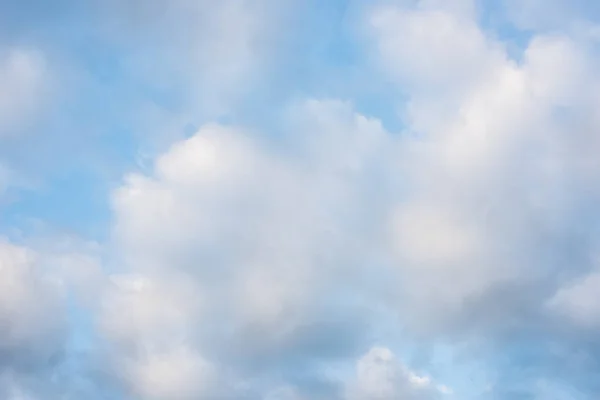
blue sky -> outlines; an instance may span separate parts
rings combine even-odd
[[[600,7],[593,0],[535,0],[86,0],[0,0],[0,397],[8,399],[188,400],[205,399],[292,400],[401,400],[466,399],[586,400],[600,397],[600,263],[600,163],[599,74]]]

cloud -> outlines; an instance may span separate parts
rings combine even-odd
[[[482,25],[477,2],[428,0],[371,4],[365,20],[372,57],[389,85],[385,98],[397,97],[402,130],[390,133],[377,118],[364,116],[351,101],[297,99],[267,128],[211,122],[150,158],[150,164],[125,174],[110,194],[111,230],[101,256],[69,244],[58,252],[5,244],[0,247],[0,327],[1,396],[82,396],[104,385],[124,396],[146,399],[242,398],[383,400],[400,398],[420,400],[453,397],[450,389],[437,383],[450,375],[452,389],[463,399],[487,389],[461,386],[471,377],[460,368],[475,358],[492,382],[486,396],[547,396],[555,390],[570,396],[570,386],[595,397],[598,354],[597,254],[598,198],[598,56],[594,44],[565,28],[533,34],[517,57],[506,49],[506,43]],[[98,1],[114,45],[128,55],[118,60],[145,84],[185,98],[175,125],[195,113],[211,115],[235,114],[235,105],[266,70],[282,12],[272,1]],[[11,101],[0,99],[0,116],[28,115],[30,102],[46,74],[44,56],[18,50],[5,56],[0,80],[6,77]],[[403,353],[372,345],[390,340],[390,348],[444,346],[454,372],[440,371],[433,353],[416,362]]]
[[[340,385],[320,372],[318,366],[346,362],[358,356],[379,324],[376,309],[393,309],[406,332],[434,341],[483,343],[490,348],[513,351],[508,337],[536,332],[547,341],[562,339],[565,350],[574,344],[554,327],[555,317],[546,305],[561,290],[564,280],[584,276],[591,267],[587,256],[595,249],[592,226],[582,228],[578,221],[597,197],[594,106],[596,102],[595,53],[566,34],[538,35],[530,41],[519,60],[511,58],[501,42],[489,36],[476,22],[472,7],[443,7],[431,1],[413,6],[382,6],[367,17],[380,66],[408,99],[403,108],[405,128],[398,136],[387,132],[377,120],[363,117],[345,102],[308,100],[291,108],[287,115],[286,134],[275,140],[243,128],[214,124],[205,125],[193,136],[177,143],[157,158],[149,172],[128,174],[111,199],[116,218],[113,233],[127,265],[136,273],[160,283],[173,273],[192,282],[203,309],[181,318],[190,324],[183,328],[160,313],[160,327],[186,332],[185,347],[204,365],[218,377],[236,390],[292,397],[311,396],[305,387],[323,385],[331,396],[340,396]],[[392,398],[420,381],[383,350],[364,358],[354,396]],[[373,378],[390,393],[375,393],[360,379],[376,357],[386,359]],[[552,374],[541,356],[530,364],[539,375]],[[155,329],[145,327],[131,332],[132,341]],[[571,304],[574,295],[560,294],[554,303]],[[439,396],[444,388],[431,386],[422,396]],[[180,290],[168,284],[162,293],[168,299]],[[335,340],[343,332],[354,332],[345,340]],[[160,311],[148,298],[145,308]],[[243,390],[232,382],[249,382]],[[167,350],[177,352],[177,343]]]
[[[94,343],[94,335],[86,325],[86,316],[82,313],[93,310],[90,299],[81,293],[87,289],[87,296],[95,296],[91,289],[102,285],[102,279],[88,279],[94,274],[89,272],[98,266],[97,255],[90,244],[68,238],[53,237],[30,238],[18,244],[6,238],[0,240],[0,397],[11,399],[74,399],[81,398],[100,399],[109,392],[110,388],[104,376],[103,367],[88,343]]]
[[[369,184],[369,177],[379,162],[376,157],[389,139],[379,123],[354,112],[349,104],[336,101],[308,101],[290,110],[290,124],[298,131],[289,138],[298,145],[294,153],[286,156],[242,129],[217,125],[206,125],[190,138],[176,143],[155,161],[153,171],[148,174],[133,173],[126,177],[122,186],[113,193],[113,203],[116,219],[114,234],[131,270],[153,280],[163,297],[146,296],[109,308],[119,316],[126,310],[140,316],[140,327],[129,318],[108,324],[119,331],[123,328],[132,342],[143,343],[146,334],[170,338],[183,331],[188,332],[185,342],[219,368],[233,369],[232,373],[255,381],[263,372],[278,370],[285,376],[289,363],[308,370],[319,359],[342,359],[352,355],[363,341],[368,317],[360,305],[340,304],[340,296],[357,282],[347,278],[357,273],[371,250],[361,251],[371,242],[369,220],[357,212],[367,202],[366,193],[358,188]],[[195,288],[188,300],[163,313],[171,298],[185,292],[180,285],[163,287],[170,276],[179,276]],[[202,299],[202,312],[186,313],[184,305],[193,299]]]
[[[565,30],[586,36],[584,31],[593,27],[600,14],[600,8],[593,2],[582,0],[569,1],[561,0],[554,0],[547,2],[536,0],[517,1],[511,0],[505,1],[505,10],[508,16],[519,28],[528,30],[537,31]]]
[[[16,47],[0,50],[0,86],[2,90],[0,94],[0,139],[9,135],[31,119],[33,114],[41,102],[47,79],[47,69],[44,57],[38,50]]]
[[[369,19],[378,63],[407,98],[401,109],[405,128],[399,154],[403,191],[390,215],[390,238],[398,279],[397,306],[405,327],[432,340],[468,341],[472,354],[482,342],[493,349],[490,359],[505,351],[509,360],[496,372],[504,378],[496,395],[510,397],[512,385],[521,385],[520,393],[534,393],[534,377],[549,379],[596,393],[587,383],[595,374],[585,371],[594,361],[575,361],[575,353],[593,351],[595,344],[583,345],[595,323],[596,306],[591,294],[596,283],[594,260],[598,247],[596,227],[598,215],[591,205],[598,199],[596,140],[597,120],[592,110],[597,106],[597,51],[568,30],[533,36],[517,59],[510,57],[502,42],[490,35],[471,17],[418,2],[414,5],[377,7]],[[531,378],[518,377],[506,372],[520,368],[528,370]],[[559,364],[570,364],[579,372],[569,375]],[[535,355],[525,358],[521,345],[530,347]]]
[[[3,238],[0,243],[0,393],[3,397],[18,399],[37,398],[36,391],[45,387],[49,396],[52,391],[47,384],[48,373],[60,364],[65,348],[67,325],[64,288],[59,280],[45,269],[36,252],[28,248],[14,245]]]
[[[63,296],[60,284],[44,274],[40,269],[35,253],[25,248],[15,246],[3,240],[0,244],[0,268],[2,290],[0,296],[0,332],[1,342],[2,364],[26,367],[30,363],[47,363],[60,352],[65,326],[63,303]]]
[[[401,363],[387,347],[373,347],[356,362],[356,379],[348,386],[348,399],[357,400],[383,400],[394,399],[421,400],[439,398],[451,391],[444,386],[436,387],[429,377],[417,375]]]
[[[596,298],[595,294],[600,283],[600,278],[595,270],[590,273],[580,278],[574,282],[561,287],[547,303],[548,307],[553,311],[564,317],[572,323],[581,327],[596,330],[600,321],[600,305]]]
[[[124,45],[133,49],[123,61],[123,65],[131,75],[164,93],[170,93],[183,102],[185,113],[189,113],[191,117],[227,115],[234,109],[238,102],[260,79],[268,66],[269,57],[277,44],[277,36],[273,35],[285,15],[284,9],[290,2],[277,2],[270,0],[247,1],[229,0],[219,2],[178,0],[174,1],[160,0],[145,1],[130,0],[99,2],[102,17],[100,24],[103,33],[119,47]]]
[[[196,305],[198,297],[192,287],[184,282],[167,284],[163,281],[153,281],[147,278],[135,276],[115,276],[102,299],[99,325],[104,337],[110,341],[114,350],[110,357],[114,376],[124,387],[127,394],[147,399],[191,399],[206,395],[212,381],[213,367],[189,343]]]
[[[470,17],[470,13],[458,12],[452,7],[444,7],[435,2],[418,2],[418,6],[405,8],[391,5],[376,8],[369,17],[369,24],[372,31],[376,36],[375,47],[377,54],[382,59],[385,70],[393,77],[397,79],[409,90],[414,84],[424,89],[437,90],[451,86],[457,90],[464,89],[469,80],[480,74],[501,55],[487,42],[484,34]],[[453,4],[458,2],[447,2]]]
[[[421,5],[413,7],[387,7],[376,10],[370,20],[381,64],[408,94],[406,117],[408,135],[402,146],[403,165],[400,172],[410,188],[393,212],[391,234],[397,256],[397,268],[402,280],[402,310],[418,329],[433,329],[436,334],[447,323],[468,330],[471,324],[482,325],[492,322],[494,331],[519,317],[520,310],[539,307],[544,301],[540,286],[553,285],[552,276],[556,270],[570,268],[567,254],[561,252],[580,206],[596,195],[589,190],[594,184],[588,179],[595,158],[584,149],[597,145],[589,130],[572,134],[571,120],[561,118],[561,112],[580,115],[587,120],[593,119],[586,102],[595,101],[586,87],[596,87],[598,83],[592,71],[596,61],[590,52],[566,36],[539,36],[532,39],[519,62],[510,58],[499,43],[489,37],[472,21],[459,14]],[[493,306],[502,292],[530,305],[505,303],[506,308]],[[563,153],[565,148],[577,148],[577,156]],[[579,180],[577,185],[571,185],[567,179]],[[554,254],[555,260],[546,258],[549,253]]]

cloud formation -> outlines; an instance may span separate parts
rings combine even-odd
[[[395,132],[387,114],[360,110],[364,100],[304,94],[301,82],[282,105],[263,106],[270,114],[244,123],[235,104],[263,98],[253,90],[260,79],[268,81],[274,59],[294,2],[250,1],[129,1],[90,2],[98,17],[90,24],[119,61],[117,72],[146,88],[166,88],[180,103],[166,108],[176,122],[189,121],[186,131],[168,135],[172,143],[139,163],[131,162],[118,181],[104,182],[104,234],[90,250],[85,239],[47,248],[9,221],[0,248],[0,396],[18,398],[46,394],[46,398],[131,398],[143,400],[242,399],[392,400],[552,398],[591,399],[598,397],[600,306],[595,295],[598,288],[599,118],[598,52],[590,18],[562,15],[557,4],[542,25],[527,25],[523,7],[537,10],[535,2],[502,5],[503,15],[524,44],[516,52],[509,38],[486,25],[487,2],[423,0],[358,4],[361,41],[353,44],[366,61],[361,74],[387,82],[383,99],[394,101],[400,128]],[[42,53],[14,50],[0,62],[0,130],[33,116],[46,71]],[[12,176],[0,170],[0,196]],[[113,122],[120,135],[134,128],[122,121]],[[125,136],[134,143],[140,132]]]
[[[237,364],[221,366],[238,374],[252,374],[252,370],[287,369],[290,362],[310,365],[322,359],[346,357],[355,351],[367,317],[359,306],[357,315],[337,304],[352,283],[344,275],[358,273],[369,251],[369,220],[361,218],[357,211],[367,200],[357,186],[368,185],[367,175],[378,149],[383,149],[386,138],[380,124],[355,113],[348,104],[335,101],[308,101],[292,113],[305,134],[295,153],[285,157],[249,136],[248,132],[232,127],[209,125],[190,138],[176,144],[156,161],[152,175],[131,174],[114,194],[113,203],[117,217],[115,231],[127,260],[135,271],[159,278],[154,283],[163,286],[167,277],[182,276],[174,286],[165,287],[160,305],[172,296],[187,292],[198,303],[198,309],[179,317],[186,328],[171,326],[169,313],[164,315],[151,303],[139,306],[155,313],[161,327],[190,335],[186,341]],[[337,148],[336,136],[350,139],[345,149]],[[135,334],[157,333],[157,329],[148,327]],[[335,336],[354,329],[340,343]],[[333,320],[324,308],[337,313]],[[182,282],[191,285],[190,291],[183,289]],[[115,312],[121,313],[124,307],[115,307]],[[133,340],[140,342],[142,337],[134,336]],[[179,304],[193,304],[189,299]],[[173,310],[184,311],[180,305]]]

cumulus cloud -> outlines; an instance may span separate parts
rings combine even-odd
[[[18,244],[6,238],[0,238],[0,397],[10,399],[74,399],[81,398],[100,399],[106,392],[98,391],[99,383],[104,379],[100,360],[92,357],[92,350],[86,347],[86,341],[92,339],[86,330],[83,310],[90,311],[92,302],[80,292],[88,291],[88,295],[94,296],[93,290],[103,283],[99,278],[92,284],[88,278],[93,275],[90,271],[98,266],[92,246],[71,240],[46,237],[38,240],[31,238],[25,243]]]
[[[379,123],[354,112],[349,104],[336,101],[309,101],[294,108],[289,117],[299,131],[290,140],[301,139],[293,154],[282,154],[239,128],[208,124],[190,138],[175,144],[156,160],[152,174],[130,174],[113,196],[113,206],[117,217],[114,233],[131,268],[144,276],[182,276],[193,282],[193,299],[202,299],[202,313],[186,313],[176,321],[161,311],[172,296],[182,292],[180,286],[166,287],[161,301],[145,296],[133,303],[110,307],[119,316],[127,309],[136,314],[144,309],[142,321],[157,321],[157,326],[143,325],[127,333],[133,342],[142,342],[145,334],[157,335],[182,323],[189,324],[188,329],[201,331],[187,339],[201,354],[211,338],[209,349],[217,362],[229,359],[236,373],[252,375],[252,370],[284,368],[288,362],[301,366],[321,358],[343,358],[353,354],[355,347],[365,339],[361,337],[367,315],[358,307],[337,305],[355,281],[346,277],[357,273],[371,250],[369,245],[377,234],[359,211],[369,196],[361,187],[369,184],[369,177],[379,163],[377,155],[384,151],[388,138]],[[175,316],[186,308],[174,305]],[[347,337],[340,342],[335,336],[343,333]],[[122,321],[127,326],[133,322],[128,318]],[[165,286],[162,277],[156,284]]]
[[[37,252],[29,248],[15,245],[2,238],[0,247],[0,396],[11,399],[37,399],[43,391],[50,399],[56,393],[67,393],[67,387],[57,387],[51,383],[50,376],[58,377],[65,350],[68,326],[65,299],[65,289],[58,277],[45,268],[44,263]]]
[[[370,17],[369,24],[377,36],[376,49],[387,72],[408,87],[418,85],[422,88],[435,88],[453,86],[455,90],[461,90],[472,79],[495,61],[498,55],[486,41],[485,35],[468,13],[449,7],[440,6],[439,2],[420,2],[413,8],[390,5],[377,8]],[[447,2],[452,5],[458,2]],[[444,64],[444,68],[438,67]]]
[[[548,338],[559,338],[552,326],[557,309],[588,319],[596,309],[589,295],[591,282],[561,289],[565,279],[580,278],[591,269],[590,254],[594,251],[593,224],[582,227],[579,218],[595,218],[589,207],[597,198],[597,167],[594,108],[597,103],[596,55],[588,46],[565,34],[535,36],[517,60],[512,58],[499,40],[488,35],[480,26],[472,3],[423,2],[376,7],[367,19],[378,63],[408,99],[402,112],[406,128],[398,135],[389,134],[377,120],[358,115],[347,102],[311,100],[291,108],[285,135],[274,141],[240,127],[209,124],[157,157],[150,171],[129,173],[111,198],[116,220],[113,233],[127,267],[157,286],[162,300],[154,304],[154,295],[107,309],[142,313],[141,325],[110,323],[125,330],[129,343],[142,342],[148,331],[161,337],[184,333],[185,340],[157,349],[154,345],[131,357],[136,373],[124,372],[131,387],[147,387],[144,377],[171,361],[201,382],[206,375],[235,390],[289,398],[309,396],[298,382],[307,379],[334,397],[340,385],[319,372],[319,365],[349,361],[368,343],[380,306],[395,311],[404,330],[436,340],[472,339],[501,347],[506,337],[536,330]],[[435,398],[448,390],[410,372],[385,349],[374,349],[359,362],[356,381],[351,384],[354,398]],[[162,308],[187,291],[165,279],[173,274],[190,283],[202,306],[192,312],[181,306],[172,306],[184,315],[176,318]],[[170,381],[145,396],[168,396],[170,386],[187,387],[186,382]],[[354,332],[344,340],[335,340],[343,333]],[[190,359],[179,357],[183,345]],[[109,342],[121,340],[108,334]]]
[[[451,392],[448,388],[442,385],[436,386],[429,377],[416,374],[401,363],[389,349],[384,347],[373,347],[356,362],[356,379],[349,384],[347,398],[351,400],[383,400],[400,399],[415,400],[436,399]]]
[[[463,329],[483,321],[504,326],[524,309],[541,306],[544,296],[537,285],[552,285],[552,277],[557,268],[567,270],[568,255],[560,250],[581,206],[598,195],[593,181],[595,157],[585,149],[597,145],[592,128],[573,133],[569,114],[591,121],[594,117],[590,111],[598,81],[592,71],[597,61],[584,47],[565,36],[540,36],[532,39],[519,62],[510,58],[499,42],[487,36],[474,20],[459,13],[429,7],[425,1],[414,6],[380,8],[375,11],[370,21],[381,64],[409,95],[406,114],[407,129],[416,139],[404,139],[401,153],[404,160],[400,171],[410,189],[393,211],[391,234],[397,258],[397,267],[402,280],[403,314],[412,315],[414,325],[437,331],[442,325],[457,323]],[[482,306],[482,302],[496,302],[507,293],[518,299],[519,306],[509,301],[503,306]],[[584,263],[579,269],[590,268]]]
[[[213,368],[189,343],[195,327],[191,326],[197,320],[199,294],[192,285],[184,281],[178,282],[155,280],[140,276],[115,276],[107,286],[103,295],[98,322],[99,330],[110,343],[111,352],[108,358],[113,367],[114,378],[122,385],[127,393],[145,399],[191,399],[206,395],[212,382]]]
[[[276,132],[210,122],[155,157],[149,167],[125,174],[109,198],[113,224],[107,249],[112,270],[108,275],[95,257],[79,254],[44,258],[44,265],[59,264],[59,282],[77,291],[76,303],[92,315],[99,364],[108,367],[104,377],[124,395],[146,400],[214,398],[280,399],[419,400],[452,397],[452,391],[424,372],[415,372],[388,348],[372,346],[384,329],[398,342],[409,338],[471,352],[462,359],[480,357],[495,377],[489,396],[540,396],[576,384],[595,396],[598,388],[584,381],[594,379],[600,307],[594,296],[600,282],[596,265],[599,185],[597,49],[564,29],[533,35],[516,59],[501,40],[483,28],[476,2],[425,0],[371,5],[365,18],[374,60],[390,82],[390,92],[401,93],[402,131],[391,134],[379,120],[362,115],[349,101],[305,99],[290,106]],[[103,3],[136,50],[129,61],[136,72],[145,64],[150,83],[188,89],[192,109],[199,102],[223,110],[259,69],[265,37],[269,38],[272,1],[133,1]],[[29,250],[4,243],[0,248],[0,324],[0,352],[7,355],[4,393],[19,397],[39,393],[39,380],[20,372],[13,360],[48,360],[64,345],[64,295]],[[44,71],[34,56],[14,53],[5,61],[11,97],[26,98]],[[0,114],[19,102],[3,101],[0,93]],[[575,366],[580,378],[564,372],[562,365]]]

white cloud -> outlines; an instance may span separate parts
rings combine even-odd
[[[90,259],[72,258],[71,263],[90,267],[68,274],[79,288],[102,297],[98,319],[99,332],[108,345],[108,363],[127,393],[145,399],[192,399],[223,391],[232,396],[256,392],[258,397],[292,399],[313,398],[290,377],[289,366],[316,374],[316,361],[348,360],[363,339],[360,323],[376,325],[375,311],[383,302],[394,307],[408,331],[423,331],[439,339],[454,329],[463,332],[475,327],[490,333],[525,325],[525,316],[537,313],[557,280],[554,272],[565,269],[564,236],[570,232],[579,207],[597,196],[597,139],[595,56],[584,46],[565,36],[538,36],[529,43],[520,62],[510,58],[500,42],[487,36],[475,21],[472,2],[427,2],[412,7],[385,6],[368,17],[379,63],[407,98],[405,132],[393,137],[377,121],[356,113],[348,102],[307,100],[290,110],[286,134],[274,139],[237,127],[209,123],[156,158],[148,172],[130,172],[111,197],[115,224],[112,238],[119,250],[118,260],[131,275],[117,274],[97,287],[91,281],[103,279]],[[192,52],[174,48],[171,61],[178,66],[184,56],[186,77],[200,75],[193,85],[209,103],[215,91],[227,98],[253,74],[259,16],[244,11],[248,3],[229,1],[220,4],[173,2],[167,25],[186,12],[193,24],[174,35],[191,35]],[[345,389],[352,400],[431,399],[452,391],[408,369],[386,348],[374,348],[357,362],[356,379]],[[580,322],[594,321],[598,310],[591,296],[596,279],[591,278],[560,290],[550,305]],[[160,9],[165,2],[150,2]]]
[[[90,298],[98,295],[97,287],[103,285],[102,278],[92,284],[89,271],[97,266],[89,267],[94,254],[89,245],[71,239],[45,236],[36,238],[30,237],[23,243],[17,244],[0,237],[0,354],[0,397],[11,399],[58,399],[99,398],[100,394],[94,393],[97,376],[90,372],[98,360],[90,361],[86,345],[93,339],[85,324],[85,312],[92,310],[91,305],[95,304]]]
[[[10,48],[0,51],[0,139],[29,121],[39,105],[47,82],[47,71],[46,62],[43,55],[39,51],[23,48]]]
[[[191,321],[198,310],[201,293],[195,290],[194,286],[183,281],[174,280],[172,276],[152,279],[144,276],[129,276],[124,275],[112,277],[112,284],[107,288],[102,301],[102,310],[100,325],[105,334],[114,341],[126,347],[158,346],[177,339],[184,340],[189,333]],[[146,345],[146,337],[148,335],[148,344]]]
[[[147,172],[130,172],[113,194],[115,260],[124,270],[107,278],[95,258],[82,253],[55,257],[63,283],[79,291],[79,300],[97,313],[97,333],[106,341],[109,366],[126,393],[144,399],[192,399],[226,393],[231,396],[254,394],[271,399],[313,399],[293,374],[320,375],[317,367],[330,361],[348,362],[372,326],[381,303],[392,306],[409,332],[425,332],[437,338],[479,327],[489,334],[526,325],[525,317],[540,317],[544,305],[580,325],[597,327],[600,310],[593,297],[599,280],[594,271],[590,276],[584,256],[571,269],[567,236],[575,232],[586,239],[593,234],[577,222],[589,217],[579,210],[598,199],[598,139],[596,56],[586,45],[560,34],[533,37],[519,61],[510,58],[500,41],[489,37],[477,23],[474,1],[431,1],[377,8],[368,18],[379,64],[408,99],[404,113],[405,131],[394,137],[376,120],[358,114],[348,102],[310,100],[294,106],[287,116],[286,134],[273,139],[239,127],[208,123],[158,156]],[[113,3],[135,28],[155,39],[171,28],[179,28],[154,50],[140,49],[131,62],[137,72],[148,59],[157,60],[159,71],[146,71],[151,82],[160,75],[168,85],[185,81],[202,108],[222,109],[255,77],[261,61],[270,2],[156,0]],[[27,250],[8,245],[1,247],[0,316],[11,329],[0,331],[0,346],[31,348],[62,328],[60,291],[35,268]],[[351,400],[432,399],[451,393],[450,389],[414,372],[397,360],[389,349],[374,347],[356,363],[356,377],[346,389]],[[0,115],[18,115],[26,110],[45,74],[44,61],[34,54],[11,52],[0,70],[0,83],[7,79],[7,94],[0,93]],[[560,288],[565,274],[576,282]],[[0,169],[0,191],[7,185]]]
[[[597,195],[595,95],[594,54],[567,36],[538,36],[529,43],[520,62],[510,58],[500,42],[487,36],[474,20],[472,8],[442,8],[432,2],[413,7],[385,6],[369,18],[381,66],[408,97],[405,132],[396,137],[384,131],[379,122],[355,113],[349,104],[333,101],[306,101],[289,112],[289,133],[278,141],[263,141],[256,132],[214,124],[203,126],[194,136],[178,142],[156,159],[149,173],[130,173],[111,198],[115,215],[114,236],[127,267],[152,284],[151,295],[137,294],[104,310],[104,333],[113,344],[153,342],[140,355],[112,359],[129,366],[122,370],[129,389],[148,398],[199,394],[221,379],[248,382],[260,393],[265,386],[258,376],[265,371],[284,370],[287,362],[330,357],[304,348],[316,337],[337,334],[319,321],[349,312],[372,323],[367,314],[346,298],[365,299],[371,312],[383,302],[397,309],[403,327],[439,338],[458,332],[496,333],[525,326],[530,315],[541,316],[548,294],[558,284],[555,272],[567,270],[568,253],[565,242],[581,206]],[[358,363],[357,377],[349,393],[355,399],[434,398],[452,391],[408,370],[387,349],[374,349]],[[202,312],[185,309],[180,286],[166,279],[172,274],[189,283],[202,303]],[[181,382],[173,378],[153,388],[148,377],[168,364],[182,369]],[[283,380],[282,390],[264,390],[276,397],[302,398],[306,393]],[[588,267],[581,265],[569,273],[575,275]],[[575,118],[584,128],[573,132]],[[187,382],[213,382],[196,387]],[[168,344],[168,337],[186,337]],[[190,387],[178,394],[174,387]],[[345,357],[357,347],[350,344]]]
[[[15,246],[4,240],[0,240],[0,350],[6,356],[0,363],[8,362],[10,368],[12,364],[17,367],[22,363],[26,365],[30,363],[46,362],[60,351],[66,326],[65,316],[63,306],[63,293],[60,283],[51,276],[45,274],[34,252],[26,248]]]
[[[598,147],[592,133],[595,128],[588,126],[574,133],[572,115],[593,124],[594,95],[598,82],[593,71],[597,62],[587,48],[566,36],[540,36],[533,38],[525,50],[521,63],[509,58],[501,43],[487,36],[468,13],[458,13],[418,2],[416,6],[385,6],[375,10],[369,19],[380,64],[408,96],[405,118],[407,134],[400,145],[400,169],[393,172],[404,178],[405,190],[392,213],[391,233],[400,285],[400,309],[410,326],[436,335],[450,326],[466,331],[474,325],[498,328],[518,319],[520,310],[539,307],[545,302],[535,287],[551,284],[553,271],[571,267],[545,258],[549,250],[543,241],[562,240],[560,230],[567,231],[577,214],[577,207],[598,194],[593,178],[596,161],[590,150]],[[496,296],[509,292],[514,300],[498,307]]]
[[[578,280],[559,289],[555,295],[548,301],[547,305],[551,311],[558,313],[568,321],[586,329],[596,329],[600,328],[600,302],[597,295],[600,285],[600,273],[593,272],[588,275]]]
[[[336,293],[353,282],[352,276],[368,254],[377,234],[359,212],[370,196],[359,188],[369,184],[368,178],[380,161],[376,156],[385,150],[389,139],[378,122],[355,113],[350,104],[334,101],[309,101],[295,107],[290,113],[291,140],[295,142],[294,152],[284,155],[241,129],[216,125],[206,125],[190,138],[174,144],[170,150],[156,159],[153,172],[147,175],[131,173],[112,196],[116,219],[114,235],[129,266],[140,277],[134,279],[134,297],[118,295],[104,313],[104,333],[115,344],[124,334],[128,343],[144,343],[148,334],[153,343],[158,335],[166,341],[185,332],[189,333],[184,342],[189,352],[219,354],[230,363],[226,366],[252,382],[254,371],[245,369],[254,365],[285,364],[295,357],[308,358],[330,357],[316,346],[346,346],[332,335],[364,316],[345,317],[348,313],[341,310],[339,323],[322,314],[324,307],[337,307]],[[175,274],[194,288],[186,301],[180,300],[181,284],[172,286],[168,279]],[[197,298],[202,298],[202,312],[188,312],[184,305]],[[352,339],[358,332],[348,336],[348,346],[354,346]],[[156,350],[144,350],[153,359]],[[218,364],[223,360],[208,358]],[[135,357],[136,366],[142,361]]]
[[[192,399],[205,395],[213,383],[213,366],[198,352],[193,343],[193,336],[197,327],[192,325],[198,321],[201,294],[193,283],[177,279],[172,275],[152,278],[138,275],[115,275],[103,293],[98,323],[99,331],[108,342],[110,351],[107,357],[109,363],[113,366],[115,377],[124,387],[127,392],[144,399]]]
[[[473,20],[466,14],[453,12],[437,5],[419,2],[414,8],[391,6],[377,8],[372,14],[369,20],[370,26],[377,38],[375,44],[378,54],[383,59],[385,71],[409,88],[416,85],[432,91],[443,89],[465,90],[469,88],[464,86],[480,75],[501,56],[500,48],[491,48],[484,35]]]
[[[133,174],[127,177],[125,185],[114,194],[113,201],[117,217],[116,234],[130,255],[134,252],[135,264],[146,269],[154,264],[159,268],[182,268],[193,275],[229,280],[241,279],[238,293],[262,292],[266,297],[264,302],[254,296],[240,301],[240,306],[246,308],[255,306],[259,315],[266,311],[262,306],[273,302],[272,295],[285,303],[284,298],[293,301],[294,292],[303,293],[297,286],[307,289],[316,257],[336,256],[337,246],[349,240],[335,223],[342,223],[331,210],[335,209],[350,216],[359,199],[344,196],[365,170],[365,160],[375,161],[374,149],[384,144],[381,127],[376,123],[355,115],[343,103],[307,103],[307,133],[304,148],[299,158],[286,160],[265,150],[264,146],[253,142],[246,133],[237,129],[208,125],[191,138],[176,144],[156,161],[154,177]],[[351,141],[344,149],[338,148],[336,136],[345,134]],[[277,290],[277,286],[268,284],[271,278],[292,290]],[[314,134],[308,130],[316,125],[320,130]],[[267,295],[266,288],[273,291]]]
[[[373,347],[359,359],[356,365],[356,379],[347,386],[347,398],[351,400],[390,400],[394,399],[421,400],[438,398],[450,390],[444,386],[436,386],[429,377],[416,374],[401,363],[389,349],[384,347]]]
[[[193,350],[184,346],[180,347],[175,346],[165,351],[153,352],[145,355],[130,365],[126,364],[126,374],[132,385],[132,390],[135,395],[145,399],[165,400],[170,399],[196,399],[204,394],[213,374],[211,365]]]

